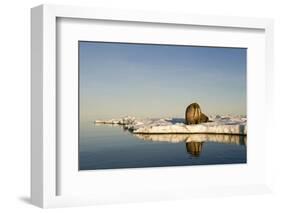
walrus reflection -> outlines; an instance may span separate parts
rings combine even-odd
[[[203,143],[204,142],[187,142],[186,145],[186,150],[188,154],[189,152],[192,156],[196,157],[199,157],[202,151]]]

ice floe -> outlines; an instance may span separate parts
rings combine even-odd
[[[95,123],[98,124],[116,124],[121,125],[125,128],[136,134],[174,134],[197,133],[228,134],[247,135],[247,118],[243,116],[216,116],[210,116],[210,122],[198,124],[190,125],[185,125],[184,119],[178,118],[171,118],[153,119],[149,118],[145,119],[138,119],[134,117],[128,116],[119,119],[101,120],[96,120]]]

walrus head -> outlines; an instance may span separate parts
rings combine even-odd
[[[207,122],[209,121],[209,119],[205,114],[201,112],[201,109],[198,103],[192,103],[186,108],[185,117],[186,124],[197,124]]]

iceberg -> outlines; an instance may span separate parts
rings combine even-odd
[[[95,123],[98,124],[113,124],[122,125],[126,129],[130,131],[135,134],[198,134],[220,134],[243,135],[247,135],[247,118],[244,116],[224,116],[219,115],[215,116],[210,116],[210,121],[205,123],[186,125],[184,118],[167,118],[153,119],[155,118],[138,119],[134,117],[128,116],[121,118],[117,119],[103,120],[96,120]]]

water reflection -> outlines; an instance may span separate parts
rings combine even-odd
[[[79,145],[79,170],[105,169],[122,168],[140,168],[147,167],[170,166],[202,165],[243,163],[247,163],[247,151],[246,142],[247,138],[245,136],[233,135],[205,134],[135,134],[129,131],[125,130],[119,125],[95,125],[94,128],[90,122],[88,125],[81,125]],[[121,128],[116,128],[118,126]]]
[[[203,142],[190,142],[186,143],[186,149],[187,153],[188,153],[195,157],[199,157],[202,150],[203,144]]]
[[[246,136],[237,135],[233,135],[211,134],[134,134],[136,137],[145,141],[156,142],[180,143],[183,142],[185,143],[187,153],[190,154],[195,157],[200,157],[203,148],[203,144],[207,142],[220,143],[227,144],[246,145]]]
[[[246,136],[238,135],[234,135],[214,134],[134,134],[136,137],[145,141],[158,142],[167,142],[172,143],[187,142],[185,143],[197,142],[201,143],[202,142],[209,142],[222,143],[229,144],[246,145],[247,138]]]

